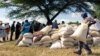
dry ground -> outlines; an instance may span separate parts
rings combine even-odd
[[[0,56],[79,56],[73,53],[73,52],[75,49],[75,48],[61,49],[51,49],[43,47],[18,47],[14,45],[15,43],[15,41],[10,42],[0,43]],[[100,56],[100,47],[92,47],[93,54],[91,55],[86,55],[86,51],[84,50],[82,51],[84,51],[82,55],[80,56]]]

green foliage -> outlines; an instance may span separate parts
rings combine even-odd
[[[70,22],[67,24],[73,24],[80,25],[79,21],[75,21],[77,22]]]
[[[97,17],[99,17],[98,20],[100,17],[100,4],[98,3],[97,2],[94,6],[95,10],[94,12]]]
[[[85,0],[84,1],[82,0],[10,0],[9,2],[5,1],[2,2],[1,0],[0,4],[0,8],[6,8],[4,7],[9,8],[11,8],[14,10],[10,11],[8,15],[8,16],[12,18],[26,18],[31,17],[44,16],[47,20],[48,22],[52,21],[62,12],[66,13],[68,10],[73,11],[71,12],[76,12],[76,11],[80,12],[81,11],[85,11],[92,12],[92,10],[91,10],[89,5],[86,3],[85,4]],[[13,9],[14,8],[15,6],[16,9]],[[74,8],[76,9],[73,9]]]

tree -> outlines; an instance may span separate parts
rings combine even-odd
[[[6,1],[1,1],[0,3],[0,7],[3,8],[7,7],[5,8],[11,8],[14,9],[8,14],[10,15],[7,16],[14,18],[24,18],[31,17],[35,17],[39,16],[44,17],[47,19],[47,24],[52,24],[52,21],[62,12],[66,13],[66,10],[69,10],[73,12],[77,11],[81,12],[79,11],[85,11],[92,12],[92,10],[90,10],[88,5],[86,4],[88,3],[83,2],[86,0],[82,1],[84,0],[9,0],[11,1],[4,0]],[[15,9],[12,8],[16,8],[17,9]],[[72,9],[75,8],[75,10]]]
[[[95,15],[97,15],[95,16],[100,17],[100,4],[99,3],[95,3],[97,4],[94,4],[94,9],[95,7],[94,14]],[[98,19],[99,19],[99,18],[98,17]]]

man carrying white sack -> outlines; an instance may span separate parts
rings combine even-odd
[[[92,52],[90,48],[87,43],[85,43],[81,41],[79,41],[78,51],[74,52],[75,53],[81,55],[82,51],[82,48],[85,48],[87,50],[87,54],[92,54]],[[89,22],[88,27],[87,34],[88,36],[89,31],[89,27],[93,24],[95,23],[94,19],[93,19],[90,17],[88,17],[87,13],[83,13],[85,14],[82,14],[82,16],[84,20],[82,21],[87,22]],[[87,39],[87,36],[86,37]]]

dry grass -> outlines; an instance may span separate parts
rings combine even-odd
[[[14,42],[7,42],[3,43],[0,43],[0,56],[79,56],[73,53],[74,50],[75,52],[75,48],[61,49],[51,49],[43,47],[18,47],[14,45]],[[100,56],[100,47],[92,47],[93,54],[92,55],[88,55],[91,56]],[[87,55],[86,55],[86,51],[82,50],[84,51],[82,55],[80,56],[89,56]]]

